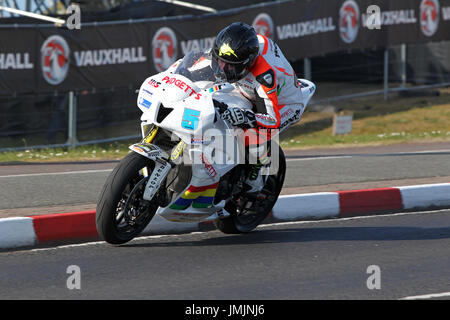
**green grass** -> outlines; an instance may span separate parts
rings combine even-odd
[[[299,123],[291,127],[280,136],[282,148],[297,148],[333,147],[371,145],[416,142],[450,141],[450,89],[442,89],[439,96],[433,96],[406,98],[391,94],[389,101],[385,102],[381,97],[370,97],[341,102],[331,106],[323,106],[321,112],[306,111]],[[128,146],[136,141],[117,142],[82,146],[75,149],[59,148],[4,152],[0,152],[0,162],[35,162],[68,161],[117,160],[124,157],[129,151]],[[332,132],[334,112],[337,108],[352,111],[354,115],[351,134],[333,136]]]
[[[336,147],[354,145],[371,145],[414,142],[450,141],[450,89],[442,89],[439,96],[405,98],[394,95],[386,102],[378,97],[374,97],[342,102],[332,106],[328,106],[321,112],[306,112],[300,122],[290,128],[281,135],[281,144],[285,148]],[[333,117],[335,109],[341,109],[353,112],[352,133],[333,136]]]
[[[352,124],[352,132],[349,134],[334,136],[332,132],[332,120],[331,116],[324,116],[320,125],[318,120],[313,120],[316,126],[316,130],[305,129],[314,125],[305,114],[305,122],[295,126],[294,130],[282,136],[281,145],[286,148],[296,148],[301,147],[355,145],[384,144],[406,142],[419,142],[450,140],[450,104],[435,106],[420,108],[416,108],[406,111],[385,115],[371,116],[371,117],[355,119]]]

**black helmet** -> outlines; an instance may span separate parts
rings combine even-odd
[[[222,79],[232,83],[238,81],[247,75],[259,52],[259,42],[255,30],[250,26],[241,22],[236,22],[223,29],[216,38],[212,49],[213,65],[217,77],[220,78],[226,77]]]

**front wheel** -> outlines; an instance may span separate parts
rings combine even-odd
[[[142,232],[154,216],[158,207],[155,198],[150,201],[143,200],[143,195],[148,177],[144,175],[144,167],[150,173],[154,165],[152,161],[136,153],[132,152],[122,159],[109,176],[106,181],[101,192],[97,206],[96,215],[96,226],[100,237],[110,244],[122,244],[131,240]]]
[[[253,230],[268,216],[276,202],[281,191],[284,181],[286,169],[286,164],[285,155],[279,146],[279,165],[276,173],[267,177],[264,187],[258,194],[248,194],[243,192],[233,199],[228,202],[225,208],[230,214],[230,216],[217,218],[214,222],[217,228],[224,233],[229,234],[234,234],[247,233]]]

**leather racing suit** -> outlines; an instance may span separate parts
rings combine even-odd
[[[251,145],[261,141],[270,140],[271,133],[269,129],[278,129],[282,131],[290,125],[299,121],[305,109],[305,105],[302,102],[302,91],[313,85],[308,81],[299,81],[292,67],[285,57],[276,43],[267,37],[258,34],[258,38],[260,46],[259,54],[249,72],[245,77],[234,84],[241,94],[253,102],[253,110],[255,117],[255,127],[248,130],[256,136],[247,143]]]

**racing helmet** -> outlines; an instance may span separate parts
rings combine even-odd
[[[259,50],[259,42],[254,28],[242,22],[236,22],[220,31],[215,40],[212,50],[212,65],[216,78],[232,83],[240,80],[246,76],[258,56]]]

